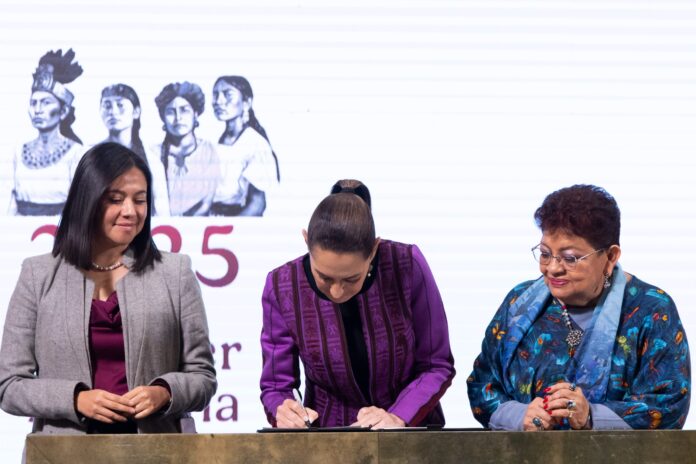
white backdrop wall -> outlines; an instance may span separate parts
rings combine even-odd
[[[207,414],[196,414],[200,432],[251,432],[266,424],[259,397],[261,308],[260,295],[267,271],[305,252],[301,233],[313,209],[336,179],[361,178],[371,189],[379,236],[419,245],[430,262],[445,302],[458,375],[443,400],[449,426],[476,426],[468,405],[465,383],[488,321],[512,285],[539,275],[529,250],[540,239],[531,214],[549,192],[578,182],[601,185],[616,197],[622,212],[622,262],[626,270],[665,289],[675,299],[690,338],[695,339],[696,183],[696,1],[603,0],[599,1],[359,1],[201,0],[194,2],[131,0],[121,2],[1,0],[0,17],[0,211],[4,211],[12,188],[11,159],[15,148],[37,136],[27,114],[32,78],[39,58],[48,50],[73,48],[85,73],[70,85],[78,117],[73,129],[89,145],[107,136],[98,112],[101,88],[121,81],[137,89],[143,107],[141,134],[147,145],[162,141],[163,131],[153,99],[166,83],[189,80],[202,86],[208,100],[197,135],[215,142],[224,128],[209,107],[213,81],[222,74],[245,75],[254,89],[254,108],[279,158],[281,186],[268,195],[266,215],[261,218],[155,218],[154,225],[172,225],[182,236],[182,251],[192,256],[194,269],[208,277],[220,277],[227,271],[224,258],[202,254],[204,232],[208,226],[233,225],[232,233],[213,235],[208,245],[233,251],[240,269],[233,283],[216,289],[202,284],[220,384]],[[47,234],[30,240],[35,229],[58,219],[0,216],[0,321],[3,317],[24,257],[50,251],[52,240]],[[0,460],[18,461],[29,420],[0,413]],[[162,249],[170,249],[165,236],[155,238]]]

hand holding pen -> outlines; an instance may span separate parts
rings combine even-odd
[[[298,397],[299,401],[292,399],[286,399],[282,404],[277,407],[276,414],[276,427],[283,428],[308,428],[318,417],[318,413],[310,408],[305,408],[302,403],[301,395],[298,391],[294,391],[294,396]]]
[[[296,387],[293,391],[295,398],[295,399],[301,406],[304,412],[304,420],[305,424],[309,429],[311,426],[311,421],[309,420],[309,416],[305,407],[301,393]]]

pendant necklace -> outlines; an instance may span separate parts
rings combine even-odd
[[[562,315],[564,323],[568,329],[568,333],[565,340],[568,345],[569,349],[570,357],[574,356],[575,350],[581,343],[584,332],[581,330],[573,328],[569,314],[567,308],[565,304],[561,303]]]

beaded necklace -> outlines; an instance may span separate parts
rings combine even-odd
[[[111,265],[106,266],[102,266],[94,262],[91,263],[92,268],[97,271],[102,272],[106,272],[114,270],[124,265],[125,264],[121,261],[117,261],[117,262]]]
[[[44,144],[34,141],[24,144],[22,148],[22,161],[29,169],[39,169],[47,167],[57,163],[71,149],[73,142],[68,139],[64,139],[59,142],[57,146],[48,148]]]

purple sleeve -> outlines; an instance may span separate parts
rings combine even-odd
[[[389,408],[389,412],[394,414],[410,425],[418,424],[435,408],[439,400],[450,385],[455,374],[454,363],[450,348],[447,322],[443,304],[439,291],[428,265],[420,250],[414,244],[412,248],[413,266],[413,280],[411,300],[413,316],[413,328],[415,333],[416,345],[413,380],[401,391],[393,405]]]
[[[282,404],[285,399],[294,399],[292,388],[299,386],[297,349],[291,336],[286,323],[280,311],[274,291],[271,272],[267,278],[262,298],[263,314],[263,324],[261,336],[262,360],[262,371],[260,383],[261,391],[261,398],[269,423],[275,427],[275,414],[278,406]]]

